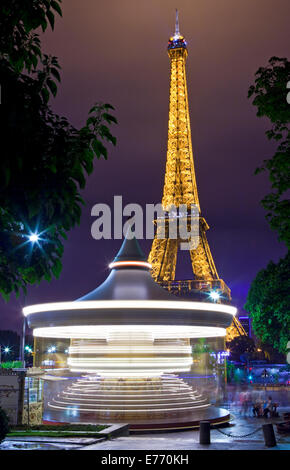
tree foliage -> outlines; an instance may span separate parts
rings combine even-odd
[[[0,407],[0,443],[4,440],[7,434],[9,433],[10,429],[9,423],[9,419],[5,411],[5,410]]]
[[[42,279],[51,280],[52,276],[58,277],[62,268],[63,240],[70,229],[79,223],[83,201],[79,192],[86,186],[86,176],[92,173],[95,158],[107,158],[107,143],[116,144],[116,138],[111,134],[110,125],[118,121],[110,113],[113,108],[110,104],[95,104],[89,112],[89,116],[84,127],[77,129],[65,118],[53,113],[48,101],[57,94],[57,84],[60,80],[60,68],[57,58],[42,53],[40,38],[35,31],[40,27],[43,33],[49,25],[53,29],[56,14],[61,15],[61,0],[2,0],[0,10],[0,69],[1,91],[0,122],[1,136],[0,187],[0,292],[6,300],[12,292],[19,293],[20,289],[26,290],[27,284],[39,283]],[[40,243],[30,244],[27,236],[36,232],[40,234]]]
[[[267,210],[266,217],[272,229],[277,231],[279,240],[284,241],[289,251],[290,241],[290,203],[289,199],[290,177],[290,105],[287,100],[288,88],[290,77],[290,62],[285,58],[272,57],[266,67],[260,67],[256,73],[255,84],[249,88],[248,97],[253,97],[253,103],[257,108],[257,117],[268,117],[273,126],[266,133],[268,139],[276,141],[278,145],[272,158],[265,160],[261,166],[256,169],[256,173],[268,171],[272,191],[262,200],[262,205]],[[258,273],[250,288],[245,308],[253,319],[253,328],[257,337],[284,354],[289,335],[290,328],[289,308],[290,310],[289,293],[290,256],[288,251],[286,257],[276,264],[271,261],[267,267]]]
[[[192,350],[194,354],[201,354],[206,353],[213,352],[213,350],[207,342],[206,338],[198,338],[193,346]]]
[[[285,58],[271,57],[268,67],[260,67],[256,73],[255,84],[249,88],[248,97],[254,97],[253,103],[257,108],[257,117],[268,117],[273,126],[266,133],[268,139],[279,142],[275,153],[272,158],[265,160],[261,166],[256,169],[256,173],[264,171],[268,171],[271,185],[271,191],[262,201],[262,205],[267,210],[266,217],[269,222],[272,229],[278,232],[279,240],[284,241],[289,249],[290,245],[290,201],[287,193],[290,187],[290,131],[289,127],[290,119],[290,105],[287,101],[287,85],[290,79],[290,62]]]
[[[271,261],[266,268],[260,271],[252,283],[249,291],[245,308],[250,314],[252,321],[253,330],[263,343],[267,343],[282,353],[285,353],[287,344],[289,340],[290,322],[289,308],[290,304],[290,253],[288,252],[287,256],[276,264]]]
[[[255,344],[252,338],[251,338],[247,336],[236,336],[232,341],[228,342],[227,341],[227,346],[230,350],[230,354],[232,359],[239,361],[241,355],[246,354],[250,356],[255,350]]]

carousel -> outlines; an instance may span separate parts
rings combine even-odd
[[[193,362],[192,341],[198,338],[223,338],[236,313],[236,308],[225,304],[210,302],[199,302],[174,296],[158,285],[151,277],[150,266],[136,239],[125,238],[120,250],[110,266],[110,274],[102,284],[90,293],[74,301],[42,304],[27,306],[23,310],[36,341],[36,365],[46,369],[46,376],[54,377],[56,386],[50,392],[43,418],[46,422],[75,423],[129,423],[131,430],[140,431],[172,429],[185,429],[197,427],[202,419],[215,424],[229,421],[229,412],[210,403],[208,399],[199,389],[198,385],[193,388],[179,376],[190,371]],[[62,345],[65,353],[59,355],[59,367],[52,368],[47,360],[43,360],[44,348],[53,343]]]

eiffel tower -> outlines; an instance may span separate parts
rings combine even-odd
[[[165,179],[163,192],[162,207],[167,212],[173,204],[176,208],[184,204],[187,208],[186,216],[187,224],[191,224],[192,214],[191,209],[193,204],[198,209],[199,217],[199,233],[197,246],[189,250],[193,274],[193,278],[188,280],[175,280],[177,256],[181,243],[185,240],[169,238],[169,227],[170,215],[164,220],[163,233],[165,238],[160,238],[160,228],[156,220],[157,229],[148,260],[152,267],[152,275],[155,281],[172,293],[181,296],[190,297],[200,301],[206,301],[213,300],[220,303],[231,303],[231,291],[222,279],[220,279],[212,256],[206,235],[209,226],[201,214],[197,188],[193,157],[185,65],[187,56],[187,44],[179,30],[178,11],[176,10],[175,34],[168,41],[168,53],[171,65],[167,155]],[[238,319],[234,318],[232,325],[227,330],[226,341],[231,341],[234,337],[247,334]]]

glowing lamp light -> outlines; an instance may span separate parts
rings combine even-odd
[[[10,352],[10,348],[9,347],[5,347],[4,350],[5,353],[9,353]]]
[[[28,237],[29,239],[29,241],[33,243],[38,242],[39,238],[38,234],[37,233],[33,233]]]
[[[215,301],[216,301],[220,298],[220,294],[216,291],[212,291],[210,294],[210,298]]]

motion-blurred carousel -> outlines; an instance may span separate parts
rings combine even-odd
[[[211,338],[224,337],[236,311],[235,307],[219,303],[194,301],[177,297],[160,287],[151,277],[150,267],[136,239],[125,238],[121,248],[110,267],[111,271],[107,279],[99,287],[76,301],[41,304],[26,307],[22,310],[37,341],[62,341],[68,345],[66,362],[61,370],[63,375],[71,379],[51,393],[44,415],[45,421],[58,422],[104,423],[129,423],[132,430],[186,429],[198,426],[200,421],[205,419],[217,424],[229,421],[229,411],[212,405],[206,397],[183,380],[180,375],[190,370],[193,361],[191,340],[195,338]],[[50,376],[59,377],[60,369],[50,369]],[[40,350],[36,347],[36,361]]]

